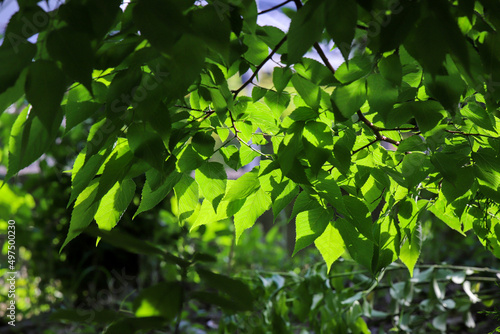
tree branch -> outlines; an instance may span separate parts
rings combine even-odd
[[[378,127],[368,120],[363,114],[360,110],[359,111],[358,109],[357,114],[360,120],[364,123],[371,129],[375,136],[378,141],[384,141],[392,144],[396,146],[397,146],[401,143],[400,142],[393,139],[385,136],[380,133],[382,129]]]
[[[413,131],[418,130],[418,127],[413,127],[409,128],[378,128],[379,131]]]
[[[490,138],[495,139],[500,139],[500,137],[496,137],[488,135],[476,133],[466,133],[462,131],[448,130],[444,130],[447,132],[453,134],[458,134],[464,136],[473,136]]]
[[[355,154],[364,149],[370,146],[379,141],[380,140],[376,139],[363,146],[353,151],[352,154]]]
[[[239,93],[247,86],[250,84],[257,75],[260,70],[272,57],[284,43],[288,37],[285,35],[282,40],[278,43],[268,56],[257,66],[254,72],[251,77],[236,90],[232,92],[234,93],[233,98],[236,98]]]
[[[288,3],[294,1],[292,0],[287,0],[275,6],[264,10],[260,12],[258,12],[258,15],[264,14],[271,11],[275,10],[287,4]]]
[[[357,111],[358,116],[373,132],[376,137],[377,141],[385,141],[397,146],[401,143],[393,139],[385,136],[380,133],[381,129],[376,126],[366,118],[360,110]],[[325,54],[317,42],[314,45],[315,50],[317,51],[325,65],[333,74],[335,74],[335,70],[328,60]],[[294,0],[298,10],[303,6],[300,0]]]

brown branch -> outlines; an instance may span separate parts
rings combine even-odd
[[[418,130],[418,127],[414,127],[410,128],[378,128],[379,131],[413,131]]]
[[[360,120],[364,123],[371,129],[375,136],[378,141],[384,141],[392,144],[396,146],[397,146],[401,143],[400,142],[393,139],[385,136],[380,133],[381,129],[368,120],[363,114],[360,110],[359,111],[358,109],[357,114]]]
[[[377,141],[384,141],[392,144],[397,146],[401,143],[393,139],[385,136],[380,133],[382,129],[376,126],[366,118],[360,110],[357,111],[358,116],[373,132],[375,136]],[[328,60],[325,54],[317,42],[314,45],[315,50],[317,51],[321,58],[324,63],[333,74],[335,74],[335,70]],[[302,4],[300,0],[294,0],[298,11],[302,6]]]
[[[258,15],[264,14],[277,9],[287,4],[288,3],[294,1],[292,0],[287,0],[273,7],[267,9],[260,12],[258,12]]]
[[[278,43],[268,56],[257,66],[254,72],[251,77],[236,90],[232,92],[234,93],[233,98],[236,98],[239,93],[247,86],[250,84],[257,75],[260,70],[272,57],[284,43],[288,37],[285,35],[282,40]]]
[[[379,141],[380,140],[376,139],[363,146],[357,149],[352,152],[353,155],[366,148],[370,146]]]
[[[464,136],[470,136],[485,137],[495,139],[500,139],[500,137],[496,137],[488,135],[476,133],[466,133],[462,131],[448,130],[444,130],[447,132],[453,134],[458,134]]]

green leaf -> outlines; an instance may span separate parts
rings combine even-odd
[[[458,72],[447,75],[438,75],[432,76],[424,73],[424,83],[429,96],[438,100],[444,108],[453,112],[457,111],[461,96],[466,90],[466,85]]]
[[[331,129],[326,124],[321,122],[310,121],[305,124],[303,135],[303,143],[306,155],[311,166],[312,173],[316,175],[325,162],[332,156],[333,142],[333,135]]]
[[[83,190],[88,186],[91,181],[96,175],[108,156],[109,151],[102,151],[92,156],[85,162],[85,153],[82,152],[75,161],[72,172],[72,187],[70,199],[68,202],[68,206],[72,203]]]
[[[191,142],[193,146],[194,149],[203,156],[207,158],[211,157],[214,152],[215,141],[213,137],[210,135],[206,133],[202,132],[197,132],[192,138]]]
[[[254,86],[252,90],[252,98],[253,102],[255,102],[261,99],[266,94],[268,90],[264,88],[258,86]]]
[[[325,19],[325,25],[327,31],[335,43],[335,45],[340,51],[347,63],[349,56],[352,42],[354,37],[357,21],[357,6],[356,2],[351,1],[334,0],[326,2]]]
[[[101,108],[102,104],[88,101],[82,102],[76,102],[68,103],[63,106],[63,110],[66,117],[66,124],[65,133],[67,133],[76,126],[84,121],[88,119],[97,112],[99,108]]]
[[[20,99],[25,94],[24,87],[26,79],[27,70],[23,70],[20,74],[16,81],[14,85],[6,89],[4,92],[0,93],[0,115],[10,106]],[[1,76],[0,79],[1,81]]]
[[[117,224],[125,211],[134,197],[136,185],[134,181],[130,179],[126,179],[121,182],[117,182],[100,201],[95,217],[96,222],[100,229],[109,231]]]
[[[191,232],[197,228],[197,227],[208,224],[218,221],[217,215],[212,202],[209,200],[205,198],[203,201],[196,219],[190,229],[190,233]]]
[[[372,57],[365,54],[360,55],[356,55],[351,59],[347,62],[342,63],[336,71],[334,76],[343,84],[347,84],[367,76],[372,70],[373,66],[372,61]]]
[[[494,116],[490,114],[483,108],[476,103],[470,102],[460,110],[461,114],[466,117],[470,120],[476,125],[482,128],[492,131],[496,131],[496,122]]]
[[[71,216],[68,234],[59,252],[61,252],[66,245],[83,231],[92,221],[98,209],[99,202],[95,200],[99,183],[99,179],[94,179],[85,190],[80,193],[77,198]]]
[[[181,178],[174,187],[174,191],[177,201],[177,215],[181,223],[182,223],[193,215],[196,211],[198,207],[199,203],[198,189],[198,185],[194,179],[186,174],[182,174]]]
[[[236,239],[236,243],[237,243],[244,230],[249,228],[253,226],[258,218],[266,211],[270,208],[271,204],[271,199],[269,195],[261,188],[246,198],[245,202],[241,208],[234,216],[235,231]]]
[[[193,11],[191,20],[195,34],[208,44],[212,48],[221,54],[226,59],[229,55],[229,42],[231,29],[229,20],[224,18],[218,10],[217,5],[207,5],[198,10]],[[217,22],[217,24],[213,23]]]
[[[499,190],[500,188],[500,164],[496,155],[492,149],[483,149],[472,153],[472,158],[475,163],[474,166],[474,173],[479,182],[480,190],[488,197],[496,201],[500,200]]]
[[[90,93],[92,90],[92,74],[94,59],[94,53],[91,46],[91,42],[87,34],[75,31],[68,27],[64,27],[59,29],[53,30],[49,33],[46,43],[47,49],[52,58],[61,62],[63,66],[63,70],[68,76],[84,85]]]
[[[135,162],[134,157],[130,150],[126,140],[122,138],[119,138],[111,155],[105,164],[104,169],[100,178],[98,192],[96,198],[99,201],[117,182],[121,182],[125,177]]]
[[[406,155],[403,159],[401,171],[405,179],[408,189],[413,189],[429,175],[428,171],[431,166],[429,156],[423,153],[419,152],[413,152],[410,154]]]
[[[139,207],[134,215],[134,218],[139,214],[145,211],[147,211],[153,208],[161,202],[170,192],[180,179],[183,174],[173,171],[156,190],[152,190],[151,180],[154,176],[155,171],[149,170],[146,174],[146,182],[142,191],[141,200]]]
[[[245,34],[243,38],[243,43],[249,48],[243,55],[245,59],[251,63],[256,65],[261,63],[269,54],[269,48],[266,43],[259,38],[255,35],[251,34]]]
[[[279,183],[276,183],[275,179],[271,178],[272,191],[271,192],[272,209],[275,221],[281,211],[298,195],[299,191],[299,187],[292,181],[288,179],[283,181]]]
[[[445,59],[447,48],[444,33],[435,18],[431,16],[427,16],[419,22],[412,33],[410,33],[404,44],[405,48],[410,54],[414,58],[421,64],[423,68],[436,75],[440,70]]]
[[[333,223],[329,223],[322,234],[314,241],[316,248],[318,249],[327,265],[327,272],[329,272],[333,263],[344,253],[345,249],[344,242],[339,232]]]
[[[310,196],[309,194],[304,191],[301,191],[295,200],[292,212],[288,221],[289,222],[297,215],[301,212],[314,209],[321,208],[322,208],[318,201]]]
[[[4,92],[10,87],[14,85],[24,68],[28,66],[32,61],[37,49],[36,46],[30,43],[23,43],[11,48],[4,46],[0,47],[0,62],[2,65],[0,71],[0,93]]]
[[[303,58],[300,62],[294,65],[294,70],[302,77],[306,79],[316,85],[321,86],[334,85],[339,84],[332,72],[324,65],[318,61],[310,58]]]
[[[398,54],[395,53],[383,58],[379,61],[378,66],[380,73],[386,80],[390,81],[393,85],[400,86],[402,81],[402,67],[400,59]]]
[[[279,132],[279,128],[276,123],[276,120],[271,111],[264,104],[260,103],[253,103],[248,106],[247,111],[249,113],[252,123],[259,127],[262,131],[266,133],[275,134]]]
[[[160,0],[142,0],[133,7],[133,19],[135,24],[139,29],[141,33],[155,48],[162,52],[168,53],[177,40],[181,37],[182,32],[187,28],[188,23],[182,12],[182,8],[180,2],[171,0],[166,1]],[[150,8],[155,8],[154,12]]]
[[[319,196],[325,199],[335,210],[344,215],[348,214],[344,203],[342,194],[340,188],[334,178],[328,172],[324,171],[320,171],[317,177],[312,183]]]
[[[348,251],[350,255],[355,261],[369,269],[371,268],[371,264],[373,256],[373,250],[374,244],[358,232],[351,223],[343,219],[339,219],[335,221],[334,226],[340,233]]]
[[[180,282],[162,282],[142,290],[134,300],[133,307],[135,315],[139,318],[156,316],[160,316],[169,321],[173,320],[180,312],[184,298],[184,292]]]
[[[164,162],[166,160],[167,154],[165,147],[161,138],[147,123],[134,123],[127,129],[127,137],[131,151],[139,158],[144,160],[154,168],[161,170]]]
[[[369,76],[367,80],[367,96],[368,102],[370,106],[370,111],[375,112],[381,115],[384,120],[389,116],[393,106],[397,102],[399,93],[397,86],[385,79],[382,75],[378,74],[374,74]]]
[[[250,163],[256,158],[260,156],[259,154],[247,146],[246,145],[242,145],[239,151],[240,163],[242,167],[245,166]]]
[[[375,19],[385,23],[379,26],[379,30],[378,39],[373,37],[372,42],[377,45],[372,47],[373,49],[377,49],[381,53],[397,49],[405,40],[408,34],[414,27],[420,16],[421,2],[407,1],[405,1],[396,6],[390,15],[374,18]]]
[[[448,203],[446,199],[440,194],[438,198],[433,205],[429,207],[429,211],[433,213],[437,217],[451,228],[463,235],[466,235],[461,227],[467,224],[466,220],[462,218],[457,216],[452,207],[447,205]]]
[[[186,145],[180,153],[178,154],[177,159],[178,159],[176,164],[178,172],[189,172],[196,169],[204,163],[204,158],[198,152],[194,150],[193,145]]]
[[[332,100],[335,104],[344,118],[349,118],[353,115],[359,110],[366,100],[366,81],[363,79],[361,79],[344,86],[337,87],[333,92],[331,96]]]
[[[291,80],[293,85],[299,94],[308,106],[315,110],[318,110],[321,96],[321,91],[319,87],[311,82],[305,79],[298,75],[294,75]]]
[[[299,251],[313,243],[318,237],[322,235],[329,224],[329,220],[333,218],[333,213],[320,207],[298,213],[295,220],[296,228],[296,241],[293,256]]]
[[[288,116],[295,121],[304,121],[313,120],[319,117],[319,115],[318,111],[307,107],[300,107],[291,112],[292,113]]]
[[[5,178],[8,179],[24,168],[28,166],[35,161],[46,152],[53,143],[56,138],[63,117],[60,107],[53,116],[50,128],[47,128],[38,117],[35,117],[31,112],[28,117],[28,106],[19,114],[11,129],[9,141],[9,151],[8,170]]]
[[[415,266],[417,262],[421,251],[422,241],[422,229],[421,222],[417,221],[416,225],[412,231],[410,236],[403,245],[400,250],[400,258],[402,262],[406,265],[410,273],[410,276],[413,277],[413,271]]]
[[[303,55],[310,49],[312,45],[320,39],[322,31],[324,27],[324,2],[317,0],[311,0],[306,3],[297,13],[292,19],[288,34],[288,56],[287,63],[292,64],[298,62]]]
[[[442,106],[436,101],[428,100],[429,101],[412,102],[407,105],[410,109],[416,119],[418,127],[422,132],[425,136],[425,133],[434,129],[443,118],[444,111]]]
[[[231,168],[237,171],[240,167],[241,169],[240,157],[238,149],[235,145],[229,145],[220,149],[220,152],[223,157],[226,164]]]
[[[37,34],[46,29],[50,21],[48,16],[51,15],[43,10],[43,9],[36,5],[36,1],[33,1],[33,4],[22,6],[10,19],[9,23],[3,33],[5,40],[3,46],[4,47],[10,46],[18,52],[17,48],[20,43],[26,43],[27,40],[34,35]]]
[[[397,259],[400,252],[400,240],[399,227],[395,225],[398,223],[389,216],[385,216],[376,221],[373,234],[376,236],[377,241],[371,269],[374,274],[379,273],[382,269],[386,267]]]
[[[334,145],[334,155],[338,162],[336,166],[340,172],[345,174],[349,171],[351,164],[351,152],[353,147],[355,143],[355,138],[356,140],[355,133],[351,130],[344,131],[342,136]]]
[[[258,177],[258,171],[254,170],[246,173],[237,179],[229,188],[223,199],[225,201],[229,202],[247,198],[248,197],[260,188],[260,183]]]
[[[364,203],[356,197],[348,196],[344,196],[343,199],[346,209],[350,215],[345,218],[354,227],[365,237],[369,240],[376,242],[373,234],[373,225],[370,213],[368,209]]]
[[[47,129],[52,128],[52,123],[59,107],[66,89],[64,73],[58,68],[55,62],[42,60],[37,60],[29,66],[25,85],[26,97],[29,103],[31,103],[33,108],[31,112],[45,125]]]
[[[264,101],[270,110],[275,120],[280,121],[283,111],[289,106],[291,98],[287,92],[277,92],[270,90],[268,90],[264,98]]]
[[[275,88],[277,92],[282,92],[286,87],[293,74],[290,68],[275,67],[273,71],[273,80],[274,88]]]
[[[143,74],[139,67],[134,66],[118,72],[113,78],[106,95],[106,110],[108,113],[108,117],[114,119],[123,117],[130,104],[137,108],[137,101],[134,101],[134,93],[139,90],[140,85]]]
[[[216,210],[220,201],[226,192],[227,176],[226,172],[223,165],[219,163],[215,162],[206,162],[200,166],[196,172],[196,179],[199,186],[202,194],[205,199],[212,205],[214,210]]]
[[[442,185],[442,191],[447,200],[451,203],[452,202],[463,195],[472,188],[474,181],[474,168],[471,166],[467,167],[463,167],[456,170],[456,179],[453,183],[445,179],[444,178]]]

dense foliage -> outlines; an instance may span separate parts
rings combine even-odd
[[[217,0],[204,3],[186,0],[137,0],[122,9],[120,0],[72,0],[47,13],[34,1],[25,0],[9,22],[0,49],[0,111],[29,102],[23,110],[3,115],[2,141],[8,144],[8,156],[1,157],[8,170],[4,179],[12,184],[16,174],[42,157],[53,156],[60,169],[71,169],[71,178],[50,189],[63,194],[72,210],[66,240],[55,242],[62,252],[76,242],[82,231],[106,243],[133,253],[160,258],[179,272],[159,284],[141,290],[131,306],[135,317],[114,313],[104,321],[116,320],[105,333],[122,333],[161,327],[180,317],[184,304],[190,300],[216,305],[233,312],[251,311],[260,300],[254,292],[261,288],[276,299],[266,315],[275,332],[286,332],[287,296],[281,277],[247,284],[211,270],[209,252],[170,251],[160,242],[154,244],[131,236],[152,225],[135,226],[131,220],[152,223],[161,213],[166,226],[179,224],[208,243],[210,239],[205,233],[218,223],[234,222],[235,245],[260,217],[270,210],[275,220],[295,221],[294,255],[314,243],[328,268],[311,269],[324,283],[291,283],[294,296],[301,296],[293,311],[300,321],[308,321],[316,331],[362,333],[369,330],[360,315],[372,316],[372,310],[362,309],[358,301],[366,298],[386,272],[393,271],[399,258],[417,283],[421,280],[434,285],[433,308],[456,308],[444,299],[444,281],[465,283],[465,276],[415,269],[422,249],[426,223],[445,224],[457,234],[475,235],[483,246],[500,259],[500,141],[498,135],[500,92],[500,3],[493,0],[429,0],[287,1],[274,9],[293,2],[297,10],[282,8],[292,18],[288,31],[256,24],[260,14],[254,0]],[[331,291],[342,291],[342,281],[335,284],[326,279],[340,257],[362,265],[361,292],[346,289],[344,296]],[[333,41],[346,61],[337,70],[330,64],[323,41]],[[328,325],[317,323],[318,314],[308,314],[323,297],[329,304],[324,318],[341,317]],[[403,283],[390,287],[391,293],[405,303],[411,301],[413,289]],[[271,78],[258,80],[264,67],[274,63]],[[75,144],[72,152],[58,152],[63,142]],[[117,224],[125,219],[130,233],[124,233]],[[443,330],[443,319],[437,319],[433,328]],[[312,49],[322,61],[307,57]],[[344,306],[350,310],[349,316],[340,315]],[[247,319],[248,327],[259,323]],[[25,198],[24,207],[34,207]],[[239,326],[234,319],[225,323]],[[474,295],[469,284],[467,296]],[[227,332],[238,330],[228,325]]]

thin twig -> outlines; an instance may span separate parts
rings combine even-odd
[[[207,113],[207,111],[199,109],[193,108],[187,106],[177,105],[178,104],[174,105],[174,107],[179,108],[188,109],[186,110],[196,111],[203,112]]]
[[[378,128],[379,131],[413,131],[418,130],[418,127],[413,127],[409,128]]]
[[[378,139],[375,139],[373,140],[367,144],[357,149],[352,152],[353,155],[366,148],[370,146],[379,141]]]
[[[485,137],[495,139],[500,139],[500,137],[496,137],[488,135],[476,133],[466,133],[462,131],[448,130],[444,130],[449,133],[462,135],[468,137],[466,136],[470,136]]]
[[[380,133],[381,129],[368,120],[363,114],[360,110],[359,111],[358,109],[357,114],[360,120],[364,123],[371,129],[378,141],[384,141],[392,144],[396,146],[397,146],[401,143],[400,142],[388,137],[383,135]]]
[[[263,10],[260,12],[258,12],[258,15],[264,14],[274,10],[278,9],[283,6],[290,2],[294,1],[292,0],[287,0],[273,7]]]
[[[233,91],[234,95],[233,98],[236,98],[239,93],[247,86],[250,84],[257,75],[260,70],[273,56],[284,43],[287,38],[286,34],[282,39],[275,47],[271,52],[256,68],[254,72],[250,78],[237,89],[237,90]]]
[[[231,111],[229,109],[229,113],[232,125],[235,135],[235,137],[238,141],[246,146],[261,156],[263,156],[273,160],[273,159],[272,155],[268,154],[266,154],[256,149],[249,144],[241,138],[238,134],[240,132],[237,128],[236,126],[236,122],[233,116]]]
[[[385,136],[380,133],[381,130],[366,118],[360,110],[357,111],[358,116],[373,132],[376,137],[377,141],[383,141],[388,142],[396,146],[397,146],[401,143],[393,139]],[[317,51],[325,65],[333,74],[335,74],[335,70],[328,60],[325,54],[317,42],[314,45],[315,50]],[[303,6],[300,0],[294,0],[298,10]]]
[[[329,61],[324,52],[321,48],[317,41],[314,44],[314,48],[317,52],[327,68],[334,74],[335,74],[335,70],[334,68]]]

